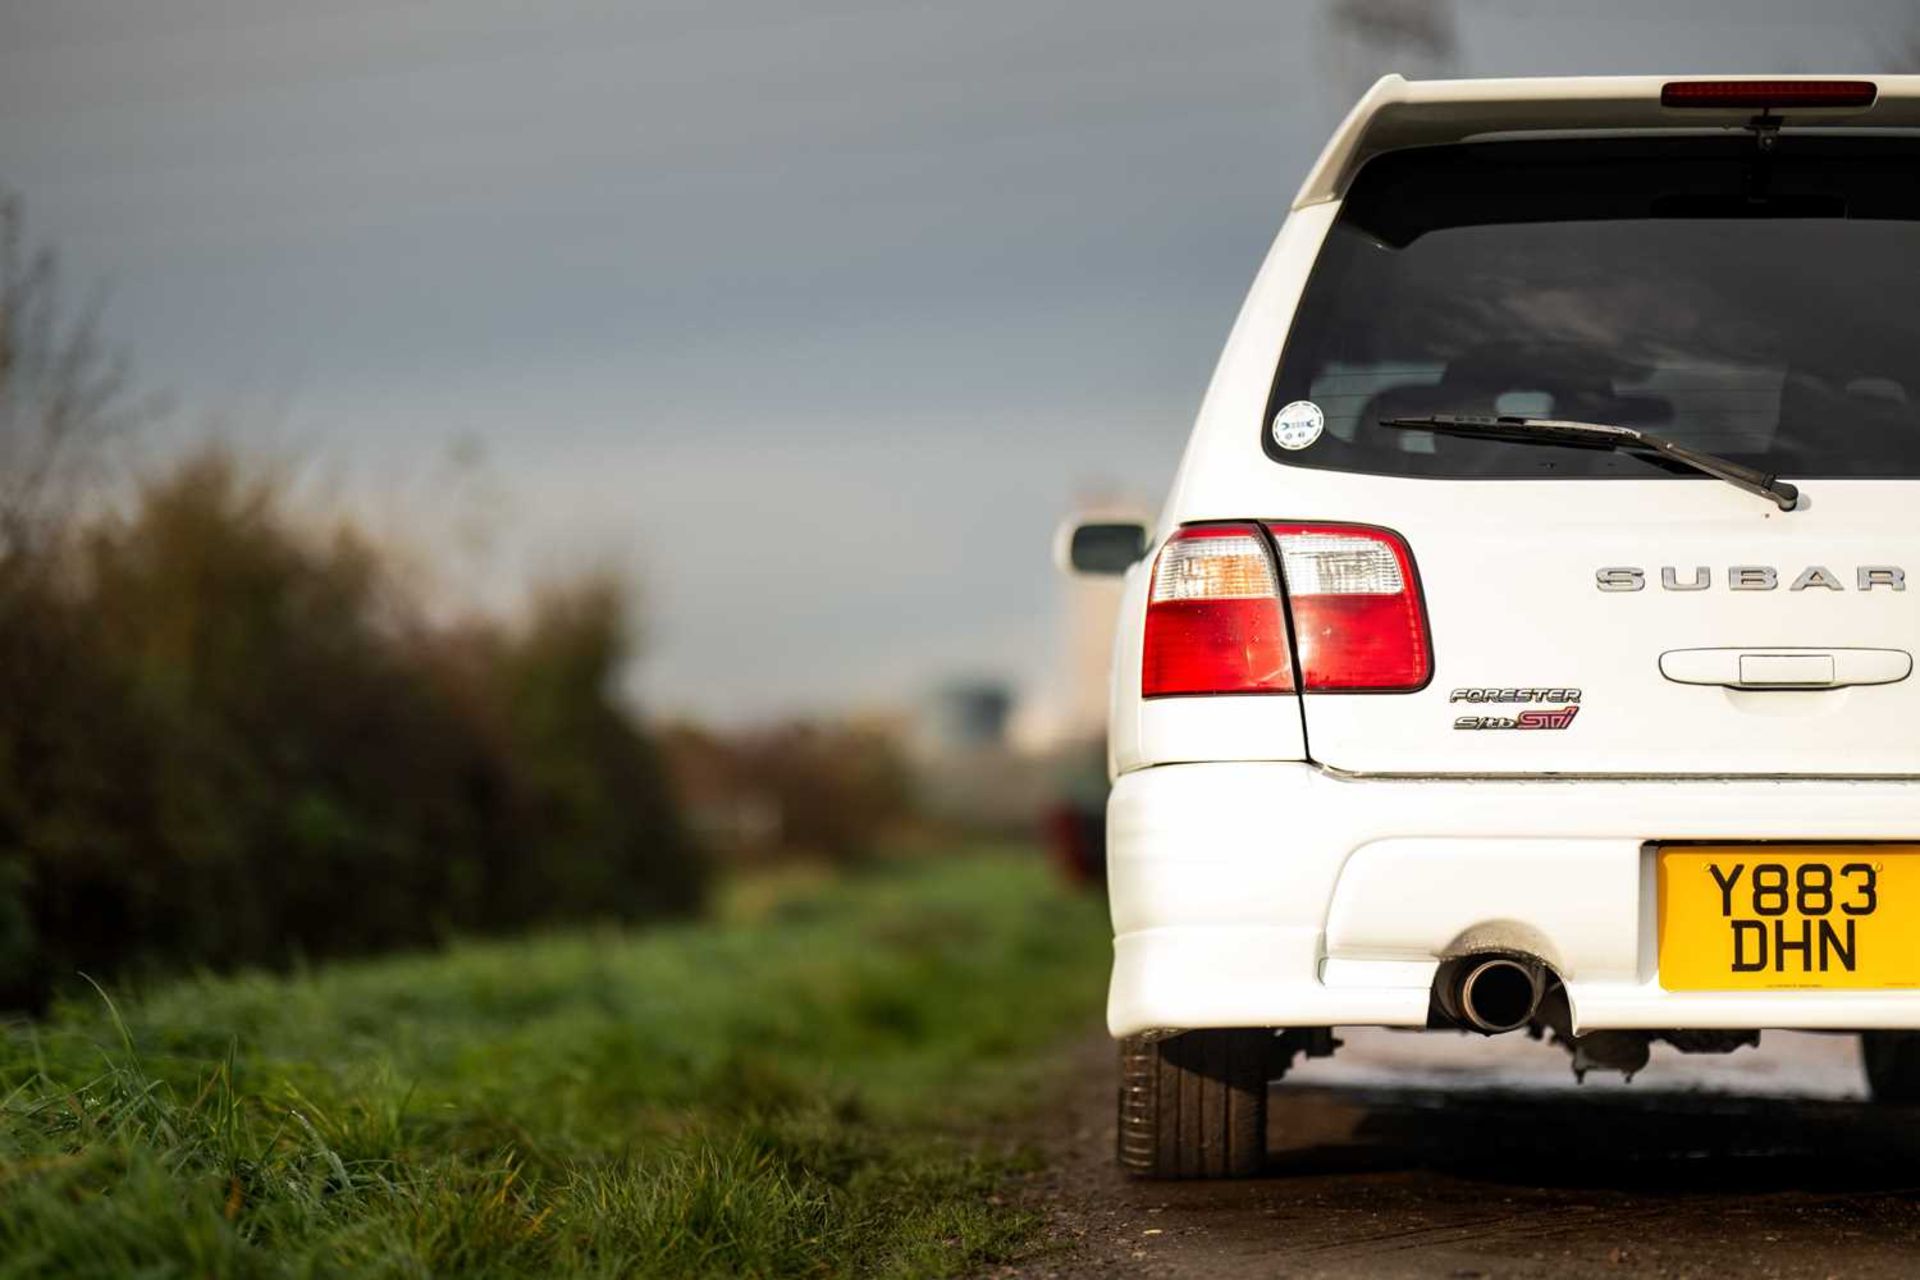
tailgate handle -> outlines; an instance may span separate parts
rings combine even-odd
[[[1664,677],[1679,683],[1746,689],[1815,689],[1895,683],[1911,675],[1914,659],[1905,650],[1852,648],[1820,649],[1786,647],[1748,648],[1706,648],[1671,650],[1660,655],[1659,666]]]

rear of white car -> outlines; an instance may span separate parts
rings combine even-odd
[[[1905,580],[1920,552],[1920,78],[1695,81],[1649,78],[1413,83],[1387,77],[1355,108],[1306,181],[1229,339],[1162,518],[1127,573],[1114,668],[1108,868],[1117,945],[1108,1022],[1123,1043],[1122,1160],[1139,1173],[1192,1176],[1253,1172],[1263,1151],[1265,1086],[1298,1052],[1327,1053],[1338,1025],[1551,1030],[1586,1068],[1637,1070],[1655,1037],[1692,1051],[1727,1052],[1769,1027],[1868,1032],[1868,1065],[1883,1097],[1919,1092],[1920,928],[1920,682],[1911,678],[1920,604]],[[1719,479],[1659,450],[1514,438],[1567,421],[1625,427],[1781,483],[1771,493]],[[1083,568],[1100,561],[1102,530],[1082,530]]]

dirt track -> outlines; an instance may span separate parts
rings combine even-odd
[[[1140,1183],[1122,1177],[1112,1166],[1111,1047],[1095,1037],[1075,1052],[1074,1069],[1081,1077],[1045,1134],[1053,1161],[1028,1190],[1049,1218],[1049,1241],[1027,1261],[1002,1273],[1010,1276],[1343,1277],[1781,1276],[1906,1277],[1920,1275],[1920,1117],[1887,1112],[1864,1102],[1851,1038],[1782,1035],[1731,1058],[1684,1058],[1658,1050],[1650,1070],[1630,1086],[1613,1077],[1575,1088],[1559,1050],[1507,1037],[1494,1041],[1357,1032],[1334,1060],[1307,1064],[1273,1090],[1267,1176],[1231,1184]]]

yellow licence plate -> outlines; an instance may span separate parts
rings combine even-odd
[[[1920,987],[1920,844],[1664,846],[1657,851],[1659,977],[1668,990],[1813,989]]]

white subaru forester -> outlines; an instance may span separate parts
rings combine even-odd
[[[1116,941],[1108,1022],[1122,1044],[1120,1160],[1148,1176],[1229,1176],[1255,1172],[1263,1159],[1267,1086],[1299,1053],[1330,1053],[1338,1025],[1551,1033],[1585,1069],[1639,1070],[1653,1041],[1724,1054],[1773,1027],[1860,1033],[1876,1097],[1920,1100],[1920,593],[1906,590],[1920,539],[1920,77],[1679,80],[1645,77],[1411,83],[1390,75],[1357,104],[1309,174],[1232,330],[1158,526],[1084,525],[1070,532],[1074,567],[1126,575],[1112,685],[1108,870]]]

